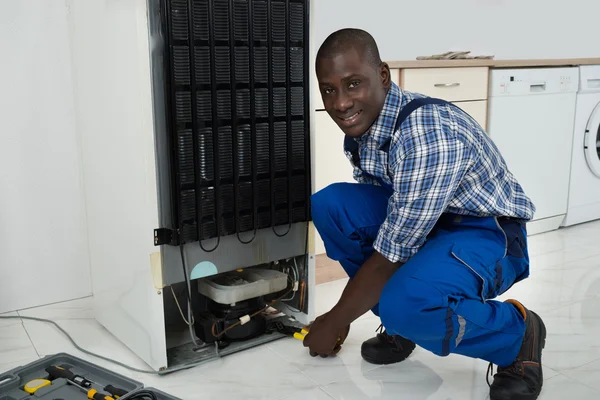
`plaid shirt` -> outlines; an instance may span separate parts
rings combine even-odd
[[[535,211],[535,207],[509,170],[497,147],[477,122],[456,107],[449,105],[426,105],[412,112],[396,132],[393,131],[399,111],[413,99],[425,96],[404,91],[393,82],[381,113],[368,132],[356,140],[359,146],[360,168],[353,164],[350,152],[345,148],[346,154],[354,168],[354,178],[360,183],[380,185],[380,179],[384,185],[394,189],[388,204],[387,218],[381,226],[374,244],[375,249],[392,262],[405,262],[418,251],[441,215],[445,212],[473,216],[506,216],[531,220]]]

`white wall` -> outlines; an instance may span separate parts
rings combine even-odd
[[[151,266],[151,256],[160,250],[154,244],[153,231],[159,226],[150,66],[146,0],[65,0],[69,6],[70,36],[77,116],[77,129],[81,142],[91,268],[95,318],[152,367],[158,369],[167,365],[162,291],[155,288]]]
[[[597,43],[598,31],[597,17],[600,13],[600,0],[572,0],[557,6],[545,0],[433,0],[427,1],[385,0],[318,0],[314,2],[314,33],[313,44],[316,51],[329,34],[339,29],[348,27],[364,29],[375,36],[383,61],[415,60],[417,56],[437,54],[452,50],[471,51],[471,55],[493,55],[497,59],[581,58],[588,57],[600,57],[600,47]],[[342,133],[323,111],[317,111],[316,119],[317,123],[314,156],[316,156],[314,172],[316,176],[316,191],[335,181],[352,181],[352,171],[342,152]],[[315,240],[316,253],[326,252],[318,234]],[[315,81],[314,68],[311,64],[311,73]],[[313,98],[321,96],[317,93],[313,93]]]
[[[600,0],[572,0],[565,2],[556,2],[544,0],[432,0],[428,1],[386,0],[317,0],[315,4],[315,40],[317,48],[331,32],[344,27],[362,28],[370,32],[379,44],[383,60],[411,60],[421,55],[439,54],[449,50],[470,50],[474,53],[495,55],[497,59],[564,58],[577,57],[600,57],[600,48],[597,43],[598,33],[598,16],[600,12]]]
[[[104,115],[89,108],[76,112],[75,105],[66,6],[61,0],[4,1],[0,19],[0,280],[0,312],[90,295],[89,257],[80,149],[77,131],[82,128],[102,134],[93,119],[103,120]],[[466,49],[478,54],[494,54],[498,59],[515,58],[599,57],[600,50],[595,42],[600,4],[597,0],[573,0],[557,8],[542,0],[519,1],[515,0],[396,1],[388,0],[314,0],[315,48],[334,30],[348,26],[366,29],[374,35],[385,60],[404,60],[449,50]],[[116,213],[97,223],[117,224]],[[81,86],[79,99],[94,95]],[[93,152],[93,135],[89,139],[88,151]],[[336,165],[318,168],[350,168]],[[86,82],[89,87],[98,87],[98,83]],[[87,165],[96,171],[97,165]]]
[[[63,1],[20,1],[3,1],[0,16],[0,292],[0,312],[18,309],[85,296],[91,293],[86,223],[79,150],[76,129],[66,12]]]

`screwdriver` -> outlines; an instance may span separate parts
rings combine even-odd
[[[113,397],[99,393],[96,389],[89,389],[85,388],[74,382],[68,379],[67,378],[67,382],[77,387],[82,390],[86,394],[88,399],[95,400],[116,400]]]
[[[295,332],[293,335],[293,336],[295,339],[303,341],[305,337],[309,332],[306,329],[302,328],[300,332]]]
[[[295,332],[293,335],[294,338],[298,340],[302,341],[306,338],[304,337],[310,332],[304,328],[303,328],[299,331],[301,332]],[[339,338],[338,336],[338,342],[342,341],[341,340],[340,336]]]
[[[58,366],[48,366],[45,370],[50,376],[52,380],[59,378],[64,378],[70,380],[75,383],[86,388],[90,388],[93,382],[89,380],[82,376],[75,374],[69,370]]]
[[[64,378],[68,380],[86,388],[90,388],[93,382],[88,379],[82,376],[75,374],[69,370],[61,367],[55,366],[50,366],[44,370],[50,375],[51,379]],[[128,391],[113,386],[113,385],[109,385],[103,388],[112,395],[118,397],[116,398],[126,395]]]

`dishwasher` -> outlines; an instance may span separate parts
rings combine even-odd
[[[535,218],[527,224],[528,235],[559,229],[567,210],[570,174],[571,154],[579,70],[575,68],[541,68],[539,69],[492,69],[490,76],[490,85],[488,119],[488,133],[499,149],[507,163],[508,167],[536,206]]]

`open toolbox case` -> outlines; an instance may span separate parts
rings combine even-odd
[[[47,356],[24,366],[20,366],[5,373],[0,373],[0,400],[18,400],[33,399],[56,400],[83,400],[88,398],[87,391],[94,389],[109,398],[130,399],[151,399],[151,396],[139,397],[134,394],[141,392],[151,392],[157,400],[182,400],[153,388],[144,388],[142,383],[129,378],[65,353],[60,353],[55,355]],[[59,367],[69,371],[78,376],[89,380],[88,387],[83,389],[72,384],[65,378],[51,379],[46,369],[52,366]],[[39,380],[51,380],[51,383],[41,387],[30,394],[23,389],[28,382]],[[105,388],[110,385],[113,387],[125,390],[128,394],[120,396],[111,395]]]

